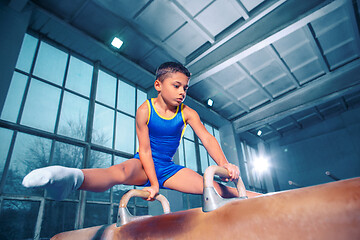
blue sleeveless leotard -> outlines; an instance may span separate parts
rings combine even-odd
[[[149,113],[147,125],[148,125],[149,133],[150,145],[156,173],[159,183],[160,188],[166,188],[163,186],[164,182],[184,167],[176,164],[172,161],[173,157],[176,152],[178,148],[186,126],[186,123],[183,114],[183,105],[182,103],[177,107],[176,112],[172,117],[168,118],[162,117],[156,110],[153,103],[153,98],[147,101],[149,109]],[[139,159],[139,153],[137,152],[134,157],[135,158]],[[150,186],[150,181],[148,181],[144,186]]]

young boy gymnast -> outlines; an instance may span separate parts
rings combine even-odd
[[[160,188],[171,189],[186,193],[203,194],[203,180],[202,176],[190,169],[175,164],[172,159],[177,150],[186,125],[189,124],[199,138],[210,155],[218,165],[227,169],[231,180],[239,178],[239,167],[228,162],[217,141],[206,129],[195,111],[183,103],[187,91],[190,78],[190,73],[182,64],[174,62],[168,62],[162,64],[157,70],[154,86],[158,93],[158,97],[145,101],[138,109],[136,115],[136,130],[139,141],[139,149],[133,158],[122,163],[106,168],[84,169],[70,168],[59,166],[51,166],[34,170],[24,177],[22,184],[26,187],[41,188],[47,189],[48,195],[56,200],[65,199],[72,190],[83,190],[97,192],[105,191],[115,185],[119,184],[145,186],[144,190],[150,193],[148,200],[153,200]],[[226,198],[238,196],[236,189],[214,182],[215,188],[220,195]],[[260,195],[254,192],[247,191],[248,197]]]

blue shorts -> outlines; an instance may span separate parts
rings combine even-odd
[[[164,182],[167,180],[179,171],[185,167],[176,164],[172,161],[168,162],[169,161],[164,161],[158,160],[153,158],[154,162],[155,170],[158,180],[159,184],[159,187],[162,189],[170,189],[163,186]],[[144,187],[148,186],[151,186],[149,179],[144,185],[140,185]],[[135,157],[133,158],[140,159],[139,155],[137,152],[134,156]]]

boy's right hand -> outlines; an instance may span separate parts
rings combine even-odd
[[[151,185],[152,186],[143,188],[144,191],[148,191],[150,194],[148,198],[145,200],[150,201],[154,201],[155,196],[159,193],[159,186]]]

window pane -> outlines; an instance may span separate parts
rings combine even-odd
[[[36,48],[38,41],[39,40],[27,34],[26,33],[22,44],[22,45],[17,62],[16,67],[16,68],[26,72],[29,73],[30,71],[32,62],[35,54]]]
[[[67,167],[78,168],[82,168],[83,166],[83,157],[84,149],[81,147],[76,146],[59,142],[55,142],[55,146],[53,158],[51,165],[59,165]],[[68,197],[67,195],[67,199],[78,199],[79,193],[79,191],[73,191]]]
[[[85,138],[86,125],[87,121],[88,105],[89,101],[81,97],[79,97],[66,91],[65,90],[62,106],[60,118],[59,122],[59,126],[58,133],[81,140],[84,140]]]
[[[187,125],[186,129],[185,130],[184,137],[188,138],[189,139],[194,140],[194,133],[190,125]]]
[[[202,199],[201,195],[188,194],[189,200],[189,204],[190,204],[189,208],[191,209],[193,208],[197,208],[202,207]]]
[[[135,119],[126,115],[119,113],[117,113],[116,141],[115,148],[116,149],[125,152],[133,154],[134,152],[135,128]]]
[[[116,82],[116,78],[100,70],[98,76],[98,82],[97,87],[96,100],[112,107],[116,106],[115,105],[115,100]]]
[[[195,171],[197,171],[196,154],[195,150],[195,146],[194,142],[192,142],[186,139],[184,139],[185,149],[185,153],[186,167],[191,169]]]
[[[47,166],[49,161],[49,157],[51,144],[51,140],[46,139],[22,133],[18,133],[17,135],[8,173],[6,179],[5,183],[4,192],[25,195],[34,195],[36,196],[43,195],[43,189],[37,189],[25,188],[21,185],[23,177],[31,171],[38,168]]]
[[[144,92],[138,89],[137,90],[137,110],[140,106],[140,105],[144,103],[147,99],[147,94]],[[136,151],[137,151],[139,147],[139,143],[138,140],[137,135],[135,135],[136,137]]]
[[[114,110],[111,109],[98,104],[95,105],[94,121],[92,137],[92,142],[97,144],[111,148],[112,147],[113,137],[114,114]]]
[[[118,93],[118,99],[117,108],[122,111],[134,116],[135,114],[135,88],[132,86],[124,82],[120,81],[119,80]]]
[[[4,240],[25,239],[34,239],[34,231],[37,220],[40,202],[27,201],[9,200],[4,200],[2,204],[0,215],[0,239]]]
[[[220,136],[219,130],[218,130],[214,128],[214,135],[220,145],[221,142],[219,141],[221,141]]]
[[[8,120],[6,121],[16,122],[21,104],[27,80],[27,76],[24,75],[16,72],[14,72],[9,89],[7,95],[2,112],[1,117],[1,119]]]
[[[26,125],[47,131],[53,132],[54,130],[60,95],[60,89],[54,87],[34,79],[32,79],[26,101],[24,110],[21,121],[22,124]]]
[[[183,147],[183,140],[181,140],[180,143],[179,147],[177,151],[179,151],[179,165],[184,166],[185,166],[184,154]]]
[[[138,89],[137,90],[137,108],[139,108],[141,104],[143,104],[147,99],[147,94],[144,92]]]
[[[213,130],[213,128],[209,125],[205,123],[204,125],[208,132],[212,135],[214,135]]]
[[[77,204],[72,202],[64,202],[46,201],[45,205],[45,209],[44,216],[41,228],[41,239],[46,238],[48,239],[61,232],[67,231],[74,230],[76,214],[77,210]]]
[[[67,58],[67,54],[58,49],[47,44],[43,42],[41,42],[33,74],[41,78],[45,79],[54,83],[58,85],[62,85],[66,66]]]
[[[0,180],[4,169],[4,168],[10,145],[12,136],[13,135],[13,131],[7,129],[1,128],[0,129]]]
[[[90,162],[88,168],[107,168],[111,166],[111,160],[112,162],[111,155],[97,151],[92,150],[91,153]],[[87,192],[87,200],[92,200],[109,202],[110,200],[110,189],[103,192]]]
[[[206,149],[203,147],[205,146],[199,145],[200,154],[201,166],[202,172],[203,174],[209,165],[208,162],[208,157],[207,159],[208,155]]]
[[[84,228],[96,226],[101,225],[108,224],[109,206],[110,205],[95,204],[91,204],[87,203],[86,206],[85,216],[84,223]]]
[[[93,72],[93,67],[85,62],[78,59],[72,56],[71,55],[69,66],[66,83],[66,88],[67,88],[79,93],[88,97],[90,94],[91,84]]]
[[[132,189],[134,189],[134,186],[122,185],[115,185],[113,188],[113,202],[115,203],[119,203],[121,198],[122,198],[123,194]],[[120,156],[115,156],[114,161],[114,165],[119,164],[127,160],[126,158],[118,157]],[[131,198],[128,204],[134,204],[134,198]],[[117,215],[117,212],[114,212],[115,215]],[[116,220],[115,221],[116,223]]]
[[[209,156],[209,160],[210,166],[215,165],[217,165],[217,163],[212,159],[210,155],[207,156]]]

